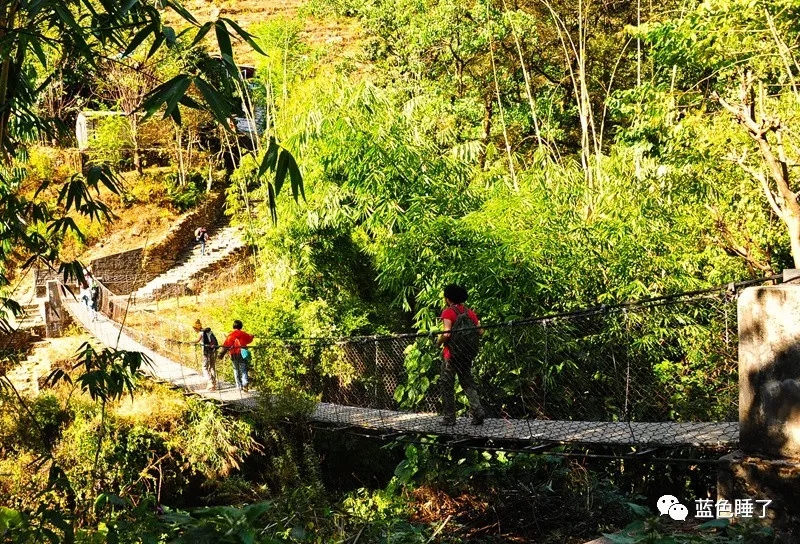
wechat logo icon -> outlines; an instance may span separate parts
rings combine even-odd
[[[676,497],[671,495],[664,495],[657,500],[657,507],[660,515],[669,515],[670,518],[676,521],[685,521],[688,514],[688,508],[680,503]]]

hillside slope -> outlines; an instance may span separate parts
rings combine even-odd
[[[321,17],[312,15],[306,0],[232,0],[221,2],[210,2],[202,0],[196,0],[186,5],[199,21],[214,20],[221,17],[232,19],[246,30],[250,30],[252,25],[276,19],[294,19],[300,16],[304,27],[301,33],[303,41],[312,46],[331,46],[331,57],[352,56],[356,51],[361,29],[356,19],[330,16]],[[241,40],[235,40],[236,60],[241,64],[254,64],[258,55],[252,48]],[[206,42],[212,51],[216,51],[215,37],[207,37]]]

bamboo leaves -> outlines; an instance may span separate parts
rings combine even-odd
[[[143,353],[111,349],[105,349],[98,351],[86,342],[79,349],[78,360],[73,369],[83,370],[75,380],[79,387],[90,395],[93,400],[101,400],[105,402],[112,400],[118,400],[127,394],[133,397],[136,381],[141,373],[142,366],[150,364],[150,360]],[[47,377],[47,383],[54,385],[61,381],[72,384],[72,377],[62,369],[56,369]]]
[[[288,150],[279,146],[274,138],[270,138],[269,144],[259,166],[256,177],[262,180],[267,171],[272,171],[275,175],[273,182],[267,182],[268,205],[273,223],[277,223],[277,204],[276,199],[282,189],[288,173],[293,198],[296,202],[300,196],[305,200],[302,174],[294,157]]]

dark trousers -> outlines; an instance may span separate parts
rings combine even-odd
[[[216,353],[213,349],[203,348],[203,373],[205,378],[209,380],[214,387],[217,383],[216,366]]]
[[[471,411],[473,415],[482,417],[485,416],[485,411],[482,406],[480,400],[474,381],[471,374],[472,360],[466,361],[458,361],[452,358],[449,360],[443,359],[441,366],[440,378],[439,381],[441,390],[443,413],[445,417],[455,417],[455,376],[457,375],[462,388],[468,399]]]

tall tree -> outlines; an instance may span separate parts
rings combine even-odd
[[[793,178],[793,169],[800,156],[800,144],[795,127],[800,121],[800,67],[795,52],[800,41],[796,0],[710,0],[676,17],[643,27],[646,38],[652,45],[652,60],[655,70],[654,84],[656,95],[669,104],[670,134],[701,140],[687,141],[685,145],[711,153],[718,163],[707,175],[712,178],[725,167],[718,164],[726,160],[735,164],[754,182],[749,186],[764,195],[764,209],[783,223],[788,239],[781,240],[779,246],[790,247],[795,267],[800,267],[800,204],[797,199],[799,188]],[[736,243],[729,243],[729,249],[760,269],[767,270],[771,264],[755,254],[770,255],[772,248],[764,247],[754,251]],[[731,229],[722,228],[729,242],[736,236]],[[731,202],[735,192],[726,195]]]

